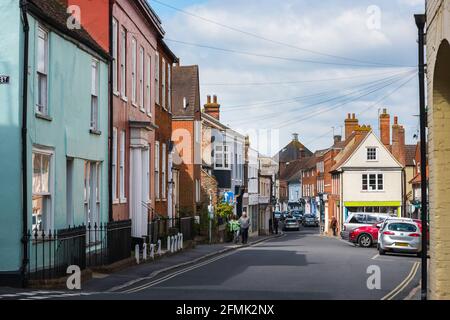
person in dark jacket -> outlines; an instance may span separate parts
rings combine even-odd
[[[274,219],[274,230],[275,234],[278,234],[279,222],[279,221],[275,216]]]
[[[250,224],[250,219],[248,218],[246,213],[244,212],[239,221],[241,229],[242,243],[245,244],[248,242],[248,236]]]
[[[337,220],[335,216],[334,215],[330,224],[330,226],[333,231],[333,236],[337,236]]]

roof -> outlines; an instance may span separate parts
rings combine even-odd
[[[200,102],[199,79],[199,69],[197,65],[193,66],[179,66],[173,67],[172,83],[173,95],[173,106],[172,110],[173,114],[173,118],[187,117],[191,118],[195,116],[195,112],[201,112]],[[185,109],[183,101],[185,97],[187,101],[187,106]]]
[[[421,174],[419,173],[417,173],[411,181],[409,181],[410,184],[415,185],[420,184],[422,180],[421,178]],[[427,181],[429,178],[429,168],[427,165],[426,169],[426,173]]]
[[[347,140],[346,138],[345,144],[343,150],[339,153],[335,159],[337,161],[335,165],[331,168],[331,172],[335,171],[345,163],[353,154],[358,148],[368,135],[371,131],[358,130],[353,132]]]
[[[283,163],[296,160],[299,159],[312,156],[313,154],[310,150],[303,145],[300,141],[296,140],[293,140],[288,144],[281,150],[278,153],[275,157],[275,159],[278,159],[278,162]]]
[[[67,9],[57,0],[28,0],[28,6],[27,8],[30,13],[43,21],[53,28],[79,42],[85,45],[89,48],[94,51],[105,59],[110,61],[110,56],[90,35],[83,27],[76,29],[71,29],[67,28],[67,20],[68,16]]]
[[[283,171],[281,177],[280,175],[280,180],[282,180],[290,182],[299,181],[300,179],[302,170],[305,168],[305,164],[309,161],[309,158],[305,158],[303,159],[296,160],[286,163],[286,167]]]
[[[415,158],[416,150],[417,145],[406,145],[405,148],[405,154],[406,166],[415,166],[414,162]]]
[[[179,62],[179,58],[173,52],[163,39],[160,39],[158,44],[159,44],[162,50],[163,51],[172,59],[174,63],[178,63]]]

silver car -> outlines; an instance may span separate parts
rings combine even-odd
[[[414,253],[420,256],[422,251],[421,240],[422,234],[418,225],[410,219],[387,219],[383,224],[379,231],[378,242],[378,250],[380,255],[383,255],[387,252]]]
[[[349,240],[349,236],[350,232],[357,228],[364,226],[371,226],[382,222],[390,217],[388,214],[376,213],[351,213],[348,217],[344,223],[343,228],[341,232],[341,237],[345,240]]]
[[[297,220],[298,219],[292,218],[287,218],[284,223],[283,227],[283,231],[292,230],[300,231],[300,226]]]

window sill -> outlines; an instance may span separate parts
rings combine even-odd
[[[121,98],[124,102],[128,102],[128,98],[127,97],[122,95]]]
[[[90,134],[96,135],[100,136],[102,133],[101,131],[93,129],[90,129]]]
[[[114,204],[112,205],[115,205],[120,204],[120,200],[118,199],[114,199],[112,203]]]
[[[132,106],[136,108],[138,108],[138,105],[134,102],[132,102]]]
[[[152,118],[152,113],[147,112],[147,116],[151,118]]]
[[[140,107],[140,111],[145,114],[146,113],[145,109],[141,108]]]
[[[114,94],[114,95],[118,97],[120,97],[120,92],[116,91],[112,93]]]
[[[126,204],[127,203],[127,199],[125,197],[124,199],[120,199],[120,204]]]
[[[52,117],[51,117],[48,115],[43,114],[39,113],[35,113],[36,118],[51,122],[53,120]]]

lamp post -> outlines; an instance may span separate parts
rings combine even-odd
[[[419,78],[420,122],[420,139],[421,161],[421,209],[422,231],[422,253],[421,294],[422,300],[427,300],[427,262],[428,248],[427,235],[428,231],[427,216],[428,206],[427,199],[427,187],[426,166],[427,162],[426,145],[426,137],[427,113],[425,103],[425,32],[426,14],[418,14],[414,16],[418,30],[418,34]]]

